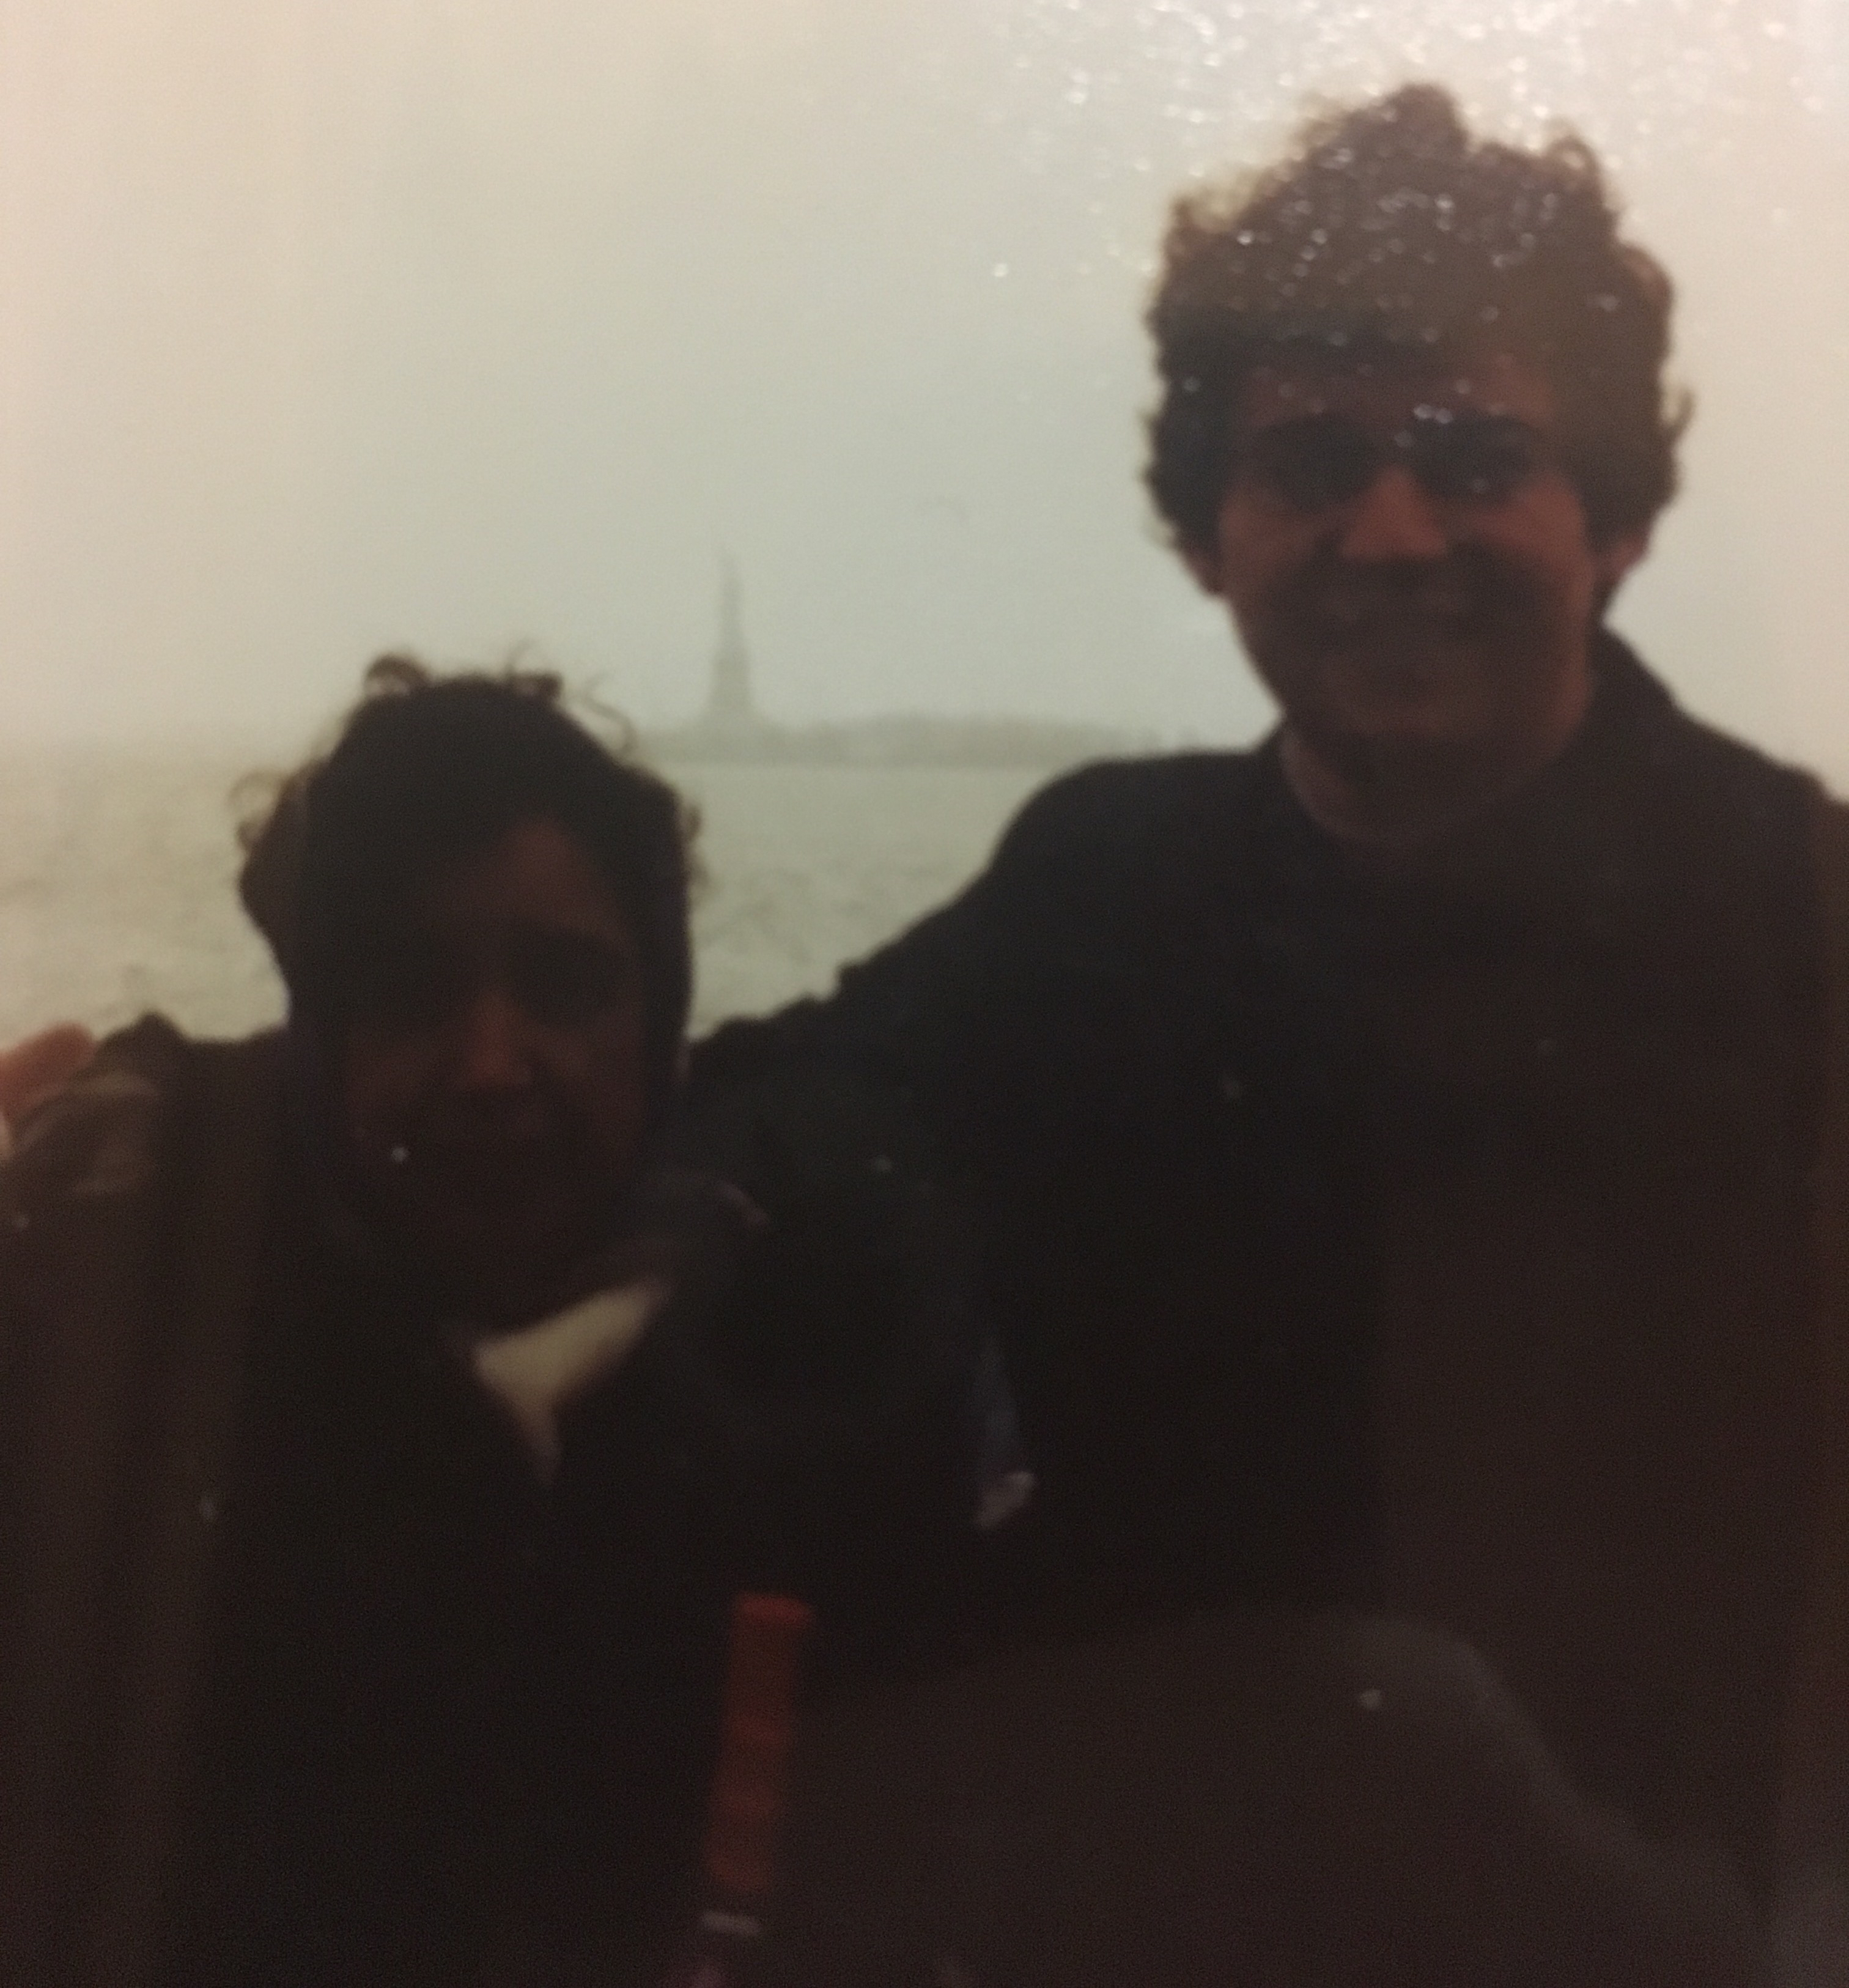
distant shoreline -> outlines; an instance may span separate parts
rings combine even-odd
[[[640,731],[640,743],[650,756],[686,764],[890,767],[1027,767],[1052,769],[1100,758],[1145,756],[1163,749],[1155,735],[1104,726],[1023,718],[945,718],[910,714],[790,727],[760,720],[740,725],[704,719],[681,726]]]

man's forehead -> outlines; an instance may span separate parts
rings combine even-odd
[[[1448,355],[1371,353],[1342,364],[1320,357],[1281,357],[1254,367],[1246,378],[1239,407],[1241,424],[1252,429],[1307,415],[1334,412],[1370,423],[1402,421],[1421,404],[1506,415],[1543,428],[1552,425],[1557,411],[1553,388],[1545,374],[1532,362],[1505,350]]]

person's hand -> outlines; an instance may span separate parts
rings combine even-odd
[[[42,1031],[0,1053],[0,1124],[15,1124],[35,1106],[62,1087],[93,1057],[96,1041],[86,1028],[66,1023]]]

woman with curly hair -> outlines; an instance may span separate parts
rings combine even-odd
[[[44,1984],[620,1980],[645,1975],[685,1908],[713,1746],[727,1605],[743,1586],[794,1591],[820,1607],[825,1665],[877,1655],[885,1624],[921,1621],[920,1586],[969,1512],[961,1315],[930,1169],[896,1109],[865,1087],[786,1079],[690,1115],[674,1111],[690,994],[688,813],[671,789],[566,714],[553,680],[529,674],[439,676],[387,658],[330,751],[284,782],[248,834],[242,890],[289,989],[287,1026],[240,1043],[194,1042],[154,1017],[113,1039],[56,1099],[24,1117],[6,1172],[0,1283],[0,1979]]]

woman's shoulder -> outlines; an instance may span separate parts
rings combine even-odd
[[[892,1361],[923,1351],[918,1339],[937,1340],[962,1293],[960,1205],[931,1135],[902,1088],[857,1073],[805,1064],[775,1070],[747,1083],[701,1084],[689,1093],[671,1146],[674,1161],[702,1185],[700,1199],[749,1214],[707,1222],[728,1231],[733,1248],[719,1336],[745,1368],[786,1369],[782,1383],[826,1395]],[[683,1206],[698,1205],[685,1188]]]
[[[775,1219],[820,1202],[890,1209],[936,1181],[939,1168],[934,1143],[905,1087],[852,1070],[803,1061],[769,1068],[742,1078],[706,1079],[688,1087],[668,1141],[668,1158],[681,1167],[729,1182]]]
[[[705,1266],[688,1264],[653,1348],[664,1381],[762,1492],[754,1530],[778,1536],[791,1564],[832,1594],[838,1582],[819,1571],[832,1554],[850,1587],[894,1536],[917,1548],[974,1509],[968,1394],[981,1339],[961,1197],[901,1090],[849,1073],[802,1067],[747,1084],[703,1087],[688,1102],[674,1153],[689,1172],[674,1186],[685,1232],[701,1229],[717,1246]]]

